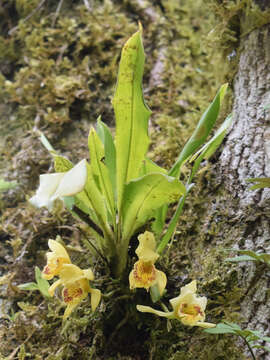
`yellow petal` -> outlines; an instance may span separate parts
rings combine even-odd
[[[174,310],[176,310],[178,306],[181,302],[182,297],[181,292],[179,296],[169,300],[171,304],[171,306],[172,306]]]
[[[48,291],[51,297],[52,295],[53,297],[56,288],[62,283],[60,279],[58,280],[51,285],[48,290]]]
[[[83,270],[83,271],[85,278],[91,281],[95,280],[94,279],[94,275],[91,269],[89,268],[90,269]]]
[[[138,311],[143,312],[152,313],[161,317],[172,318],[173,316],[173,312],[165,312],[156,310],[151,307],[148,306],[138,305],[136,307]]]
[[[70,263],[70,259],[68,254],[64,247],[58,242],[54,240],[50,239],[49,238],[48,245],[50,249],[57,257],[64,258],[68,259]]]
[[[204,312],[207,304],[207,298],[205,297],[196,297],[196,303]]]
[[[64,285],[67,286],[70,284],[85,278],[85,275],[82,269],[81,269],[77,266],[73,264],[64,264],[61,269],[59,275]]]
[[[195,280],[181,288],[179,296],[169,300],[174,310],[176,310],[178,307],[180,303],[189,303],[196,302],[195,291],[196,293],[196,282]]]
[[[156,242],[153,233],[146,231],[145,233],[138,236],[139,244],[139,245],[135,251],[139,258],[141,260],[145,262],[150,262],[154,263],[157,259],[159,256],[159,254],[155,252],[156,246]]]
[[[156,269],[157,283],[160,295],[162,295],[166,286],[167,282],[167,278],[165,273],[161,271],[157,270]]]
[[[46,280],[50,280],[55,276],[55,272],[53,268],[52,270],[51,267],[47,265],[43,268],[42,273],[42,275],[41,273],[42,278]]]
[[[134,265],[134,269],[130,274],[130,288],[144,288],[148,290],[150,287],[156,283],[157,270],[156,269],[152,262],[144,262],[144,261],[140,259]]]
[[[101,297],[101,291],[97,289],[91,289],[91,305],[92,311],[96,311],[95,310],[99,304]]]
[[[78,300],[79,301],[74,301],[68,304],[66,308],[63,316],[63,320],[65,320],[68,316],[69,318],[69,316],[74,309],[76,307],[77,307],[81,300],[80,301]]]
[[[194,293],[196,293],[197,289],[197,287],[196,280],[193,280],[193,281],[181,288],[181,295],[183,296],[187,293],[189,292]]]
[[[134,275],[134,270],[132,270],[129,275],[129,280],[130,288],[132,291],[135,287],[136,289],[136,283]]]

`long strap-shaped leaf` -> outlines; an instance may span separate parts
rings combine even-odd
[[[190,162],[194,161],[194,165],[192,169],[192,172],[190,176],[189,183],[191,183],[194,176],[198,170],[199,166],[203,159],[209,159],[215,152],[222,142],[226,134],[228,129],[232,122],[232,115],[229,115],[222,124],[211,139],[195,154],[191,157]]]
[[[87,182],[84,189],[94,211],[98,219],[100,227],[101,227],[104,233],[104,236],[106,236],[110,239],[113,237],[111,229],[107,219],[107,211],[103,197],[98,188],[94,179],[92,168],[90,164],[87,164]]]
[[[144,62],[144,53],[141,35],[142,30],[140,29],[128,40],[123,49],[120,62],[116,92],[113,100],[113,104],[116,120],[116,155],[117,177],[117,188],[118,208],[119,212],[121,208],[124,187],[126,183],[133,179],[138,177],[141,164],[147,151],[149,142],[148,133],[148,120],[151,112],[144,103],[142,88],[142,81]]]
[[[177,177],[179,176],[181,167],[183,164],[205,141],[213,127],[218,116],[222,101],[224,97],[228,84],[223,84],[220,89],[216,95],[213,101],[206,110],[202,116],[196,128],[191,137],[185,145],[179,156],[177,160],[169,172],[169,175]]]
[[[108,170],[113,190],[115,201],[116,199],[116,152],[114,143],[112,135],[109,129],[106,124],[105,124],[101,121],[101,117],[99,117],[97,121],[97,126],[96,131],[104,146],[104,150],[105,156],[104,162]]]
[[[105,154],[104,147],[102,142],[98,136],[94,128],[91,128],[88,140],[88,144],[90,152],[91,166],[93,172],[94,178],[100,190],[105,198],[107,207],[110,212],[112,217],[115,218],[114,198],[111,180],[109,174],[108,168],[104,163],[105,158]]]
[[[146,223],[154,214],[156,209],[163,205],[178,201],[181,195],[185,194],[186,190],[184,185],[177,179],[160,173],[152,173],[130,182],[125,188],[123,204],[123,237],[124,241],[128,240],[135,230]]]

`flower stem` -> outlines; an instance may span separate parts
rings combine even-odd
[[[186,193],[180,199],[176,210],[170,222],[167,230],[157,248],[157,252],[160,254],[162,253],[173,235],[175,230],[178,223],[179,218],[182,212],[186,197],[193,186],[192,184],[188,184]]]
[[[256,358],[252,349],[249,343],[245,337],[240,335],[239,335],[244,341],[248,348],[252,356],[252,359],[255,360],[256,360]]]

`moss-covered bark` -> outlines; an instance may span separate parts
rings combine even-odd
[[[241,40],[241,46],[238,51],[240,28],[242,9],[234,9],[234,16],[229,16],[225,33],[231,39],[237,55],[226,58],[211,41],[222,27],[203,0],[190,1],[164,0],[153,2],[136,0],[116,1],[48,1],[44,2],[16,0],[1,3],[0,10],[6,20],[1,24],[0,45],[0,91],[3,101],[0,107],[1,150],[2,158],[0,162],[1,176],[19,182],[19,187],[2,195],[1,210],[0,246],[2,311],[0,355],[5,358],[36,359],[123,359],[187,360],[195,359],[232,360],[247,359],[240,344],[234,344],[231,336],[210,336],[195,328],[185,328],[173,322],[173,329],[168,333],[166,320],[136,312],[135,303],[147,303],[149,297],[143,290],[131,295],[127,282],[123,286],[110,279],[103,264],[95,259],[82,235],[83,225],[76,225],[60,204],[53,215],[44,210],[33,209],[27,202],[38,184],[38,175],[52,169],[52,161],[39,142],[37,130],[43,131],[55,147],[74,161],[87,154],[87,136],[90,124],[100,113],[104,121],[113,126],[113,115],[110,100],[113,94],[120,50],[125,40],[136,30],[138,19],[143,23],[146,58],[146,68],[144,80],[145,96],[153,112],[151,127],[153,149],[150,156],[160,163],[169,167],[224,78],[233,77],[225,71],[236,67],[238,56],[243,48],[243,58],[248,57],[250,46],[255,46],[257,37],[263,45],[267,28],[257,30]],[[251,267],[233,267],[223,262],[227,255],[223,250],[236,245],[258,249],[267,241],[266,191],[257,209],[257,196],[245,189],[244,175],[259,176],[268,171],[265,155],[254,161],[262,173],[245,172],[247,157],[241,155],[233,177],[229,170],[234,161],[226,162],[228,150],[237,157],[237,145],[242,143],[241,135],[234,141],[232,130],[221,156],[221,164],[218,156],[211,160],[212,172],[207,171],[207,165],[196,180],[197,185],[188,201],[173,246],[159,265],[168,275],[168,291],[164,301],[178,295],[180,286],[197,277],[199,284],[199,293],[208,296],[207,320],[213,322],[223,320],[248,322],[253,328],[258,318],[265,327],[266,322],[256,315],[256,308],[250,306],[252,295],[257,288],[259,311],[263,312],[267,303],[267,277],[262,268],[262,279],[256,284],[257,274]],[[67,245],[73,245],[72,258],[79,266],[93,267],[98,279],[97,286],[106,295],[98,312],[92,314],[86,301],[66,324],[61,324],[63,307],[58,299],[48,302],[35,292],[31,294],[19,290],[16,285],[33,280],[34,266],[43,267],[48,238],[55,238],[59,233]],[[236,83],[235,124],[241,124],[245,97],[250,100],[245,132],[256,131],[263,120],[265,127],[257,133],[266,133],[267,113],[252,111],[256,104],[267,99],[268,75],[253,64],[252,59],[240,65]],[[245,89],[252,89],[258,96],[256,100],[241,93],[242,78],[250,73],[248,69],[254,70],[255,84],[250,74],[246,79]],[[259,45],[261,64],[267,63]],[[224,15],[228,9],[221,6],[216,8]],[[262,150],[255,148],[254,155],[259,156]],[[89,3],[93,8],[89,11],[84,3]],[[252,201],[247,205],[242,205],[249,197]],[[256,287],[248,289],[253,280]],[[253,118],[254,124],[250,125],[249,118]],[[238,313],[242,302],[242,315]]]

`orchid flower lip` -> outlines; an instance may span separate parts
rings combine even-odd
[[[154,235],[150,232],[146,231],[138,236],[139,244],[135,252],[139,259],[134,265],[133,270],[130,272],[129,277],[130,289],[139,288],[144,288],[148,291],[150,287],[157,285],[160,295],[162,295],[165,289],[167,281],[166,275],[161,271],[156,269],[154,264],[160,255],[155,251],[156,245],[156,241]]]
[[[90,294],[91,300],[91,305],[92,311],[95,311],[100,302],[101,298],[101,294],[100,290],[92,288],[89,283],[89,280],[94,280],[94,276],[92,270],[88,269],[82,270],[77,266],[71,263],[63,264],[59,273],[59,278],[49,289],[49,293],[53,295],[56,288],[61,285],[63,286],[62,295],[64,302],[67,306],[64,314],[63,319],[66,319],[77,306]]]
[[[205,310],[207,301],[206,297],[200,297],[196,296],[196,292],[197,288],[196,284],[196,280],[193,281],[181,288],[179,296],[170,300],[173,310],[172,312],[167,312],[156,310],[149,306],[137,305],[137,310],[141,312],[145,312],[152,313],[158,316],[165,317],[171,319],[175,319],[179,321],[184,325],[191,326],[197,326],[205,328],[209,328],[217,326],[215,324],[211,323],[204,322],[205,318]]]

